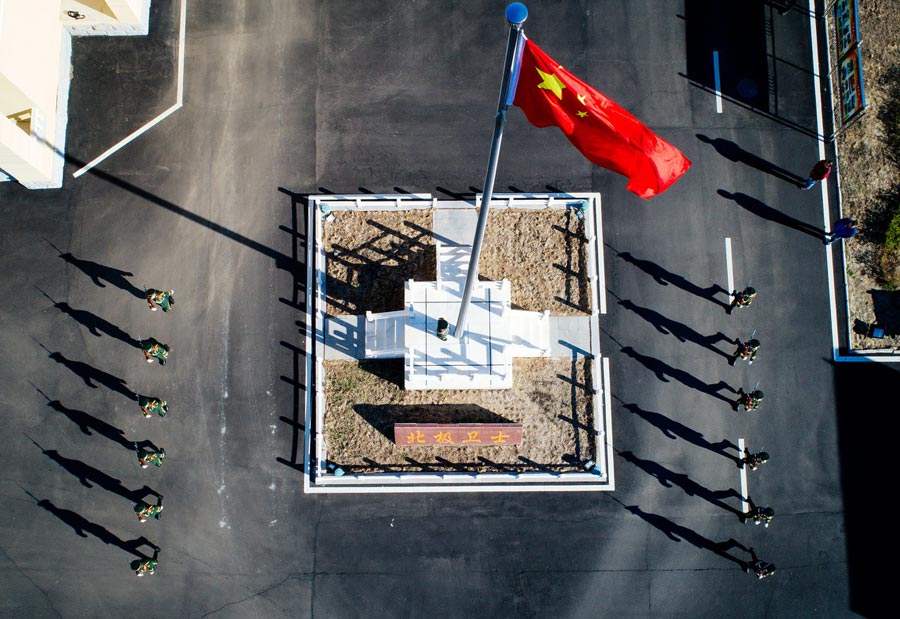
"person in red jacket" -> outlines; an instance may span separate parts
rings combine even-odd
[[[807,190],[811,189],[815,184],[829,176],[833,167],[833,163],[829,160],[819,160],[813,167],[802,189]]]

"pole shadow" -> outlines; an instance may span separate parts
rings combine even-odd
[[[302,266],[293,261],[286,255],[274,249],[160,197],[149,191],[122,179],[97,167],[90,169],[87,173],[134,195],[156,206],[173,213],[274,260],[276,268],[292,272]],[[54,145],[44,141],[45,145],[61,157],[68,163],[80,168],[84,167],[86,162],[59,150]],[[110,268],[96,263],[84,264],[90,270],[97,264],[99,279],[106,279],[104,275],[118,276],[103,270]],[[143,292],[129,283],[128,291],[143,299]],[[131,276],[132,274],[120,270],[118,277]],[[96,280],[97,285],[103,286]]]

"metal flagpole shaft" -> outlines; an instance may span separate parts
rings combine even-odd
[[[478,265],[491,202],[504,125],[506,121],[506,111],[511,103],[508,98],[513,67],[522,38],[521,27],[527,17],[527,8],[521,2],[513,2],[506,8],[506,16],[510,26],[509,36],[493,137],[475,237],[473,242],[466,282],[453,337],[458,339],[465,333],[468,312],[474,287],[478,279]]]

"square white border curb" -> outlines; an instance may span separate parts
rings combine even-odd
[[[324,416],[326,405],[323,389],[324,383],[325,295],[325,255],[322,240],[322,206],[326,205],[330,211],[394,211],[427,209],[476,208],[481,203],[481,194],[473,202],[437,199],[428,194],[313,195],[309,197],[306,216],[306,266],[304,364],[305,405],[303,487],[305,493],[378,493],[611,491],[615,490],[614,475],[609,360],[600,356],[599,316],[606,313],[605,273],[603,255],[601,198],[599,193],[571,193],[495,194],[490,206],[494,209],[566,210],[572,202],[587,200],[590,204],[585,220],[590,285],[592,290],[591,341],[594,416],[598,472],[549,473],[543,472],[508,473],[376,473],[336,476],[327,473],[327,456],[324,438]]]

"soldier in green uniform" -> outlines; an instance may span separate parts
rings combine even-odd
[[[152,363],[155,357],[161,365],[165,365],[167,361],[168,355],[171,349],[170,347],[151,338],[151,339],[141,342],[141,346],[148,363]]]
[[[157,558],[160,550],[157,546],[154,551],[153,558],[136,559],[136,560],[130,562],[130,566],[137,576],[141,577],[147,574],[153,575],[158,565],[158,561]]]
[[[729,307],[727,308],[726,313],[731,315],[733,309],[749,307],[752,303],[757,293],[754,287],[748,287],[741,291],[733,291],[733,300]]]
[[[164,291],[150,288],[145,291],[145,297],[150,307],[151,311],[156,311],[158,307],[167,312],[174,307],[174,290]]]
[[[742,463],[748,466],[749,470],[755,470],[762,464],[766,463],[770,457],[768,453],[764,451],[760,451],[752,453],[747,449],[745,449],[745,455],[742,459]]]
[[[158,398],[139,395],[138,400],[142,413],[145,418],[150,418],[153,413],[157,414],[162,417],[166,415],[168,411],[167,401]]]
[[[141,447],[137,449],[137,454],[139,462],[142,468],[147,468],[150,464],[154,464],[157,467],[161,467],[162,460],[166,457],[165,449],[160,449],[158,453],[145,447]]]
[[[753,411],[758,409],[764,397],[764,393],[760,390],[755,390],[751,392],[747,393],[743,389],[739,389],[739,397],[734,404],[734,408],[743,407],[747,411]]]
[[[150,518],[160,519],[160,514],[163,509],[162,502],[163,497],[159,495],[156,506],[149,504],[142,500],[137,502],[134,507],[134,510],[138,517],[141,524]]]
[[[775,515],[775,510],[770,507],[756,505],[750,497],[747,498],[750,508],[743,516],[742,521],[751,520],[757,525],[762,524],[766,529],[772,521]]]
[[[776,567],[773,563],[757,560],[744,570],[748,573],[752,573],[760,580],[768,577],[774,575],[776,571]]]
[[[733,366],[738,359],[747,360],[751,365],[758,353],[761,343],[758,339],[752,339],[744,343],[738,339],[737,348],[733,356],[729,362],[729,364]]]

